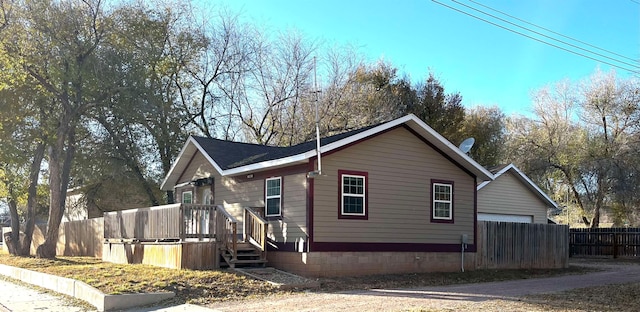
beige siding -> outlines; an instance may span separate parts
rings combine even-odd
[[[543,201],[538,197],[529,189],[516,177],[509,171],[504,173],[496,179],[478,191],[478,213],[486,213],[533,216],[533,223],[547,223],[547,208]]]
[[[191,160],[189,164],[180,177],[177,182],[178,184],[212,176],[216,171],[213,167],[204,156],[204,155],[199,152],[197,152]]]
[[[202,154],[197,152],[179,179],[178,184],[202,178],[213,177],[215,186],[214,195],[214,204],[221,205],[240,223],[238,228],[242,229],[243,216],[243,207],[264,207],[264,179],[258,179],[242,182],[230,177],[221,177],[220,175]],[[270,221],[268,232],[269,238],[278,242],[290,243],[299,242],[306,242],[306,177],[304,173],[283,176],[283,216],[281,220]],[[187,186],[179,189],[176,193],[177,200],[181,199],[181,190],[192,190],[195,202],[201,204],[203,191],[210,186],[196,187]]]
[[[458,167],[404,128],[397,128],[322,158],[323,175],[315,179],[314,192],[314,242],[364,242],[435,243],[456,244],[460,242],[461,234],[466,234],[473,241],[474,229],[474,201],[475,179],[463,171]],[[338,170],[351,170],[368,172],[368,220],[358,220],[338,219]],[[454,223],[434,223],[430,222],[431,206],[431,179],[447,180],[454,181]]]
[[[215,181],[215,188],[214,203],[217,205],[221,205],[242,224],[243,220],[243,207],[259,207],[264,206],[263,194],[264,180],[254,180],[242,183],[228,177],[221,177],[216,174]],[[239,228],[243,228],[240,224]]]
[[[275,220],[269,221],[268,237],[277,242],[291,243],[295,242],[306,241],[306,178],[305,174],[296,174],[292,175],[283,176],[282,215],[281,220]],[[232,178],[224,177],[216,179],[215,196],[215,203],[223,205],[239,222],[243,222],[243,207],[264,207],[264,179],[260,179],[244,182],[238,182]]]
[[[185,170],[177,181],[178,184],[196,180],[198,179],[216,176],[217,172],[214,168],[202,154],[198,152],[193,158]],[[192,191],[192,199],[194,204],[202,204],[202,195],[205,189],[210,187],[206,186],[197,187],[188,185],[178,188],[175,193],[175,202],[182,202],[182,192],[187,191]]]
[[[268,237],[276,242],[289,243],[301,243],[307,241],[306,216],[306,174],[297,174],[283,177],[283,197],[282,220],[269,221]]]

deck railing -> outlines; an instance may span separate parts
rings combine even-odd
[[[184,228],[181,232],[183,234],[182,239],[187,238],[197,238],[201,239],[206,238],[214,238],[216,233],[215,223],[217,206],[208,205],[182,204],[180,207],[181,212],[180,213],[183,217],[184,222],[182,223]]]
[[[233,260],[237,260],[238,252],[238,221],[221,206],[186,204],[175,204],[155,207],[134,209],[114,212],[108,212],[104,214],[104,239],[109,240],[158,241],[177,241],[191,238],[206,239],[214,239],[222,244],[222,248],[226,249],[231,255]],[[244,211],[244,228],[242,241],[251,244],[260,250],[262,259],[266,259],[266,237],[268,224],[261,214],[252,208],[246,207]]]
[[[121,239],[146,241],[151,240],[180,239],[182,236],[181,222],[175,222],[181,220],[180,213],[180,204],[167,205],[110,212],[104,213],[104,239]]]
[[[268,224],[254,209],[249,207],[244,207],[244,225],[243,238],[245,242],[249,242],[259,249],[263,253],[262,257],[266,259],[266,240],[267,228]]]
[[[168,240],[183,240],[187,238],[215,238],[216,230],[216,207],[211,205],[177,204],[110,212],[104,213],[104,239],[115,239],[145,241]]]

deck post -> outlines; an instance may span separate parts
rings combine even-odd
[[[179,236],[181,241],[184,241],[186,237],[185,223],[184,216],[184,208],[183,204],[180,204],[179,210],[179,214],[178,221],[180,225],[179,230]]]
[[[237,260],[237,224],[238,223],[234,222],[232,224],[232,236],[231,238],[232,242],[233,256],[233,260]]]

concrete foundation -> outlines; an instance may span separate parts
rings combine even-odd
[[[268,265],[289,272],[309,277],[325,277],[409,273],[438,272],[450,272],[461,271],[462,267],[461,253],[429,252],[315,252],[309,253],[269,251],[267,255],[268,259]],[[471,270],[475,269],[475,253],[465,253],[464,270]]]

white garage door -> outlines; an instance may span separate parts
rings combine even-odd
[[[500,214],[482,213],[478,213],[478,221],[485,221],[504,222],[527,223],[533,223],[533,216],[527,215],[518,215]]]

